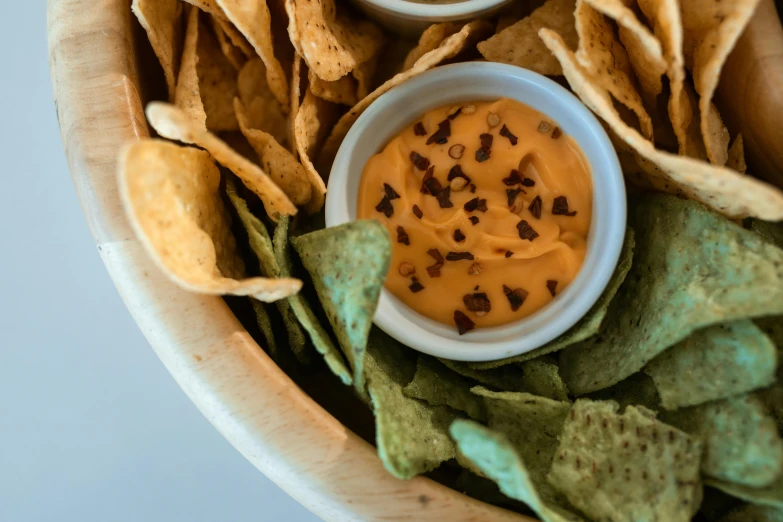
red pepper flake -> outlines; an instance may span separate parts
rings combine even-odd
[[[420,191],[424,194],[434,194],[431,189],[435,189],[435,193],[441,189],[441,186],[438,180],[434,178],[434,167],[429,167],[425,173],[422,179],[422,185]]]
[[[475,313],[478,316],[482,316],[491,311],[491,303],[486,293],[482,292],[480,293],[467,294],[463,296],[463,302],[468,310]]]
[[[469,188],[471,193],[475,193],[477,189],[477,187],[473,184],[471,183]]]
[[[515,135],[509,130],[505,124],[504,124],[499,132],[500,136],[506,137],[510,141],[512,146],[514,146],[518,143],[518,139],[516,135]]]
[[[426,268],[430,277],[440,277],[440,268],[444,265],[445,261],[442,255],[437,248],[427,250],[427,254],[430,255],[435,260],[435,264],[432,265]]]
[[[463,242],[466,238],[466,237],[462,232],[460,229],[456,229],[454,232],[453,236],[455,241],[458,242]]]
[[[560,128],[556,126],[552,132],[551,137],[553,139],[557,139],[563,134]]]
[[[468,212],[478,211],[485,212],[488,210],[486,202],[486,199],[480,199],[477,197],[470,200],[463,205],[464,210]]]
[[[410,154],[410,159],[416,168],[421,171],[425,171],[429,168],[430,164],[429,160],[413,150]]]
[[[405,230],[402,226],[397,226],[397,242],[405,245],[408,246],[410,245],[410,241],[409,236]]]
[[[460,165],[454,165],[450,170],[447,179],[449,182],[456,178],[461,178],[466,179],[468,184],[472,180],[465,174]]]
[[[444,144],[449,140],[447,139],[451,136],[450,121],[451,120],[447,119],[438,124],[438,130],[434,133],[427,139],[426,144],[429,145],[433,143]]]
[[[558,284],[558,281],[554,280],[547,280],[546,284],[547,288],[552,296],[553,298],[556,294],[556,288]]]
[[[422,219],[423,215],[423,214],[422,210],[417,206],[419,205],[414,204],[412,208],[413,213],[418,219]]]
[[[411,283],[409,286],[409,288],[413,293],[417,293],[423,290],[424,286],[419,282],[418,278],[414,276],[414,277],[411,278]]]
[[[567,199],[565,196],[559,196],[554,199],[552,211],[552,215],[559,215],[572,216],[576,215],[576,211],[569,212],[569,207]]]
[[[383,185],[384,192],[386,196],[387,196],[389,200],[392,200],[400,198],[400,196],[389,184],[385,183]]]
[[[468,332],[475,328],[475,324],[467,315],[457,309],[454,313],[454,321],[458,329],[459,335],[463,335]]]
[[[523,189],[517,188],[515,189],[508,189],[506,190],[507,194],[508,206],[511,207],[514,203],[516,199],[519,194],[525,192]]]
[[[451,114],[448,115],[448,119],[451,120],[453,120],[458,117],[461,113],[463,108],[461,107],[459,107],[456,111]]]
[[[451,189],[450,187],[445,187],[447,188],[438,191],[435,195],[438,201],[440,208],[451,208],[454,206],[450,199],[450,195]]]
[[[469,219],[474,226],[479,223],[479,218],[476,216],[470,216]]]
[[[493,135],[486,133],[482,133],[480,136],[481,147],[476,151],[475,156],[476,161],[483,162],[489,159],[491,154],[491,149],[493,141]]]
[[[531,187],[535,185],[535,181],[530,178],[524,178],[521,183],[522,183],[523,186],[527,187]]]
[[[376,211],[383,213],[387,218],[392,217],[394,210],[391,202],[388,196],[384,195],[379,204],[375,206]]]
[[[514,252],[512,251],[506,251],[505,254],[505,258],[509,258],[513,256],[514,254]]]
[[[470,260],[474,260],[473,254],[469,252],[456,252],[450,251],[446,256],[446,260],[451,261]]]
[[[515,312],[522,306],[528,295],[528,292],[520,288],[513,289],[503,284],[503,290],[510,304],[512,312]]]
[[[531,213],[536,219],[540,219],[542,211],[542,200],[540,196],[536,196],[531,203],[528,208]]]
[[[422,122],[418,122],[414,125],[413,130],[415,135],[418,136],[423,136],[427,134],[425,127],[424,127]]]
[[[523,179],[521,176],[519,171],[515,169],[510,171],[510,175],[502,180],[505,185],[511,186],[523,183]]]
[[[526,240],[532,241],[540,236],[525,220],[521,220],[517,225],[518,232],[521,239]]]

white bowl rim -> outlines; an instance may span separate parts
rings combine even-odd
[[[459,337],[455,328],[424,317],[403,304],[386,289],[382,290],[374,323],[394,338],[419,351],[433,356],[462,361],[490,361],[525,353],[541,346],[563,334],[590,310],[608,284],[620,255],[626,227],[626,192],[619,160],[608,136],[596,118],[579,99],[557,83],[537,73],[510,65],[485,62],[469,62],[439,67],[411,79],[380,97],[358,118],[341,145],[332,168],[326,200],[326,225],[330,227],[356,220],[350,209],[356,204],[349,199],[348,179],[358,142],[366,135],[375,136],[383,135],[373,153],[380,149],[400,128],[388,129],[390,107],[409,116],[392,116],[408,123],[427,109],[459,102],[451,99],[427,101],[426,89],[446,85],[454,92],[459,82],[479,82],[483,92],[490,92],[493,79],[510,78],[521,86],[547,98],[546,103],[562,108],[563,114],[553,118],[565,133],[573,137],[590,163],[593,179],[593,218],[588,239],[588,250],[582,269],[569,286],[550,303],[532,315],[507,325],[478,329]],[[550,112],[524,99],[526,93],[517,89],[504,95],[530,105],[551,116]],[[575,132],[585,133],[593,142],[582,142],[574,136]],[[483,97],[474,95],[460,101],[472,101]],[[439,91],[437,97],[454,95]],[[496,99],[502,96],[494,95],[483,99]]]
[[[432,20],[445,20],[470,17],[472,15],[478,15],[490,11],[510,1],[508,0],[457,0],[451,3],[437,3],[417,2],[409,0],[361,0],[361,2],[368,4],[379,10],[405,18]]]

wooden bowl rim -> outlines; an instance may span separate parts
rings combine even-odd
[[[421,476],[408,481],[397,480],[386,472],[372,447],[341,424],[300,389],[267,356],[234,317],[222,299],[186,293],[168,281],[145,254],[126,221],[118,198],[115,172],[118,153],[123,144],[149,136],[140,100],[129,0],[48,0],[47,19],[50,67],[61,135],[75,188],[99,252],[123,300],[158,356],[191,400],[232,445],[269,478],[308,509],[325,520],[354,521],[412,519],[424,521],[472,521],[483,520],[530,522],[530,518],[482,503]]]

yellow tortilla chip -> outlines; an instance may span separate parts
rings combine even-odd
[[[728,159],[725,166],[744,174],[747,170],[747,165],[745,160],[744,145],[742,134],[738,134],[728,151]]]
[[[224,25],[230,26],[230,22],[220,20],[211,16],[212,27],[220,47],[225,57],[238,72],[247,61],[247,57],[241,49],[235,45],[224,29]]]
[[[718,111],[714,104],[708,99],[702,96],[699,100],[700,125],[702,136],[708,159],[715,165],[725,165],[728,158],[728,149],[730,138],[728,130],[723,123]]]
[[[265,0],[216,0],[228,18],[252,45],[258,55],[263,61],[266,68],[266,78],[270,89],[284,111],[288,111],[288,88],[285,72],[274,54],[271,24],[271,15]]]
[[[290,196],[293,201],[309,201],[311,197],[311,189],[307,173],[304,168],[290,152],[277,142],[273,136],[261,130],[251,128],[242,102],[237,98],[234,103],[237,118],[242,133],[258,155],[262,169],[280,186],[289,186],[301,192]]]
[[[354,105],[357,101],[357,83],[354,77],[350,74],[346,75],[339,79],[334,81],[326,81],[321,79],[310,69],[308,73],[309,89],[318,97],[333,103],[348,105]]]
[[[578,41],[574,18],[575,0],[548,0],[545,4],[526,17],[485,41],[478,44],[478,50],[489,61],[506,63],[529,69],[544,75],[561,75],[562,71],[559,64],[538,38],[538,31],[542,28],[550,28],[561,34],[570,48],[576,48]]]
[[[219,163],[233,172],[252,191],[261,199],[270,218],[276,221],[280,215],[295,215],[297,210],[293,203],[305,204],[307,200],[293,201],[287,196],[289,192],[292,198],[302,193],[301,188],[296,185],[300,180],[290,180],[291,184],[280,187],[273,182],[265,172],[232,149],[224,142],[189,119],[183,111],[172,105],[159,102],[151,102],[146,109],[147,118],[153,128],[162,136],[168,139],[196,145],[207,150]]]
[[[118,171],[120,196],[130,222],[139,240],[156,263],[171,280],[186,290],[211,295],[249,295],[261,301],[271,302],[297,293],[301,287],[301,281],[289,278],[271,279],[256,277],[244,279],[244,265],[236,250],[236,244],[230,228],[230,218],[219,193],[220,173],[207,152],[156,140],[142,140],[130,144],[121,153]]]
[[[177,0],[133,0],[131,8],[147,35],[154,52],[158,59],[163,70],[168,90],[169,99],[173,101],[176,88],[177,73],[181,56],[183,32],[182,19],[183,5]]]
[[[299,155],[295,137],[295,123],[301,100],[302,72],[302,60],[300,56],[295,53],[292,66],[292,79],[290,87],[291,91],[290,96],[290,105],[288,127],[289,148],[298,159]]]
[[[662,87],[661,76],[666,72],[667,68],[660,41],[640,22],[633,11],[626,4],[623,0],[584,0],[597,10],[617,22],[619,29],[619,37],[627,52],[634,71],[639,81],[643,93],[651,105],[654,100],[661,91]]]
[[[197,66],[198,61],[197,48],[199,33],[199,24],[200,11],[196,9],[190,9],[187,18],[187,26],[181,62],[174,97],[174,103],[184,111],[191,120],[199,123],[202,127],[206,129],[206,114],[200,93]]]
[[[244,55],[249,59],[257,56],[252,46],[233,24],[227,19],[218,17],[213,15],[213,20],[220,25],[222,31],[232,43],[236,47],[241,50]]]
[[[376,56],[358,65],[351,73],[356,81],[356,94],[357,102],[370,94],[372,90],[373,82],[378,66],[378,56]]]
[[[325,181],[313,164],[312,158],[316,155],[321,144],[329,131],[337,120],[338,114],[336,105],[317,97],[308,89],[302,102],[297,112],[294,124],[294,133],[296,148],[300,159],[307,172],[312,190],[311,200],[307,209],[311,213],[319,210],[323,205],[326,188]]]
[[[327,81],[335,81],[349,73],[359,65],[377,55],[383,45],[384,37],[379,28],[367,20],[354,20],[343,12],[338,12],[335,0],[286,0],[286,8],[289,18],[289,35],[295,48],[311,70],[320,78]]]
[[[280,144],[286,144],[288,137],[286,116],[269,88],[266,78],[266,71],[263,62],[259,57],[248,61],[239,73],[237,80],[237,89],[239,98],[244,106],[249,128],[258,129],[271,134]]]
[[[764,220],[775,221],[783,219],[783,192],[772,186],[726,168],[714,166],[701,161],[657,150],[636,131],[624,123],[612,105],[611,97],[577,62],[574,55],[559,36],[553,31],[542,29],[539,35],[560,62],[567,80],[574,91],[587,106],[607,123],[617,135],[631,147],[642,159],[647,161],[660,179],[664,179],[677,187],[689,198],[700,202],[731,218],[757,217]]]
[[[416,46],[408,53],[403,64],[403,71],[410,69],[424,54],[435,49],[448,37],[457,32],[462,28],[462,24],[454,22],[445,22],[432,25],[425,29],[420,37]]]
[[[397,74],[359,102],[345,114],[339,120],[332,130],[319,155],[319,166],[323,171],[328,171],[345,136],[351,127],[366,108],[379,97],[394,87],[434,67],[445,60],[454,57],[471,42],[471,37],[491,29],[491,25],[485,21],[475,21],[467,24],[458,32],[450,36],[437,48],[423,55],[411,69]]]
[[[221,19],[226,19],[225,13],[223,13],[222,9],[218,5],[216,0],[183,0],[192,5],[209,14]]]
[[[579,39],[579,44],[576,57],[580,64],[600,83],[601,87],[609,91],[613,97],[632,111],[636,115],[643,135],[648,139],[653,140],[653,126],[651,118],[645,109],[641,97],[633,84],[633,74],[627,53],[615,35],[614,29],[604,15],[595,10],[583,0],[577,0],[576,9],[574,13],[576,28]]]

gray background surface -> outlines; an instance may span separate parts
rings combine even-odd
[[[44,0],[30,0],[7,6],[0,38],[0,169],[0,367],[0,522],[74,521],[87,522],[142,521],[314,521],[318,520],[263,476],[232,448],[193,406],[160,363],[122,304],[96,252],[71,184],[57,128],[48,67]]]

